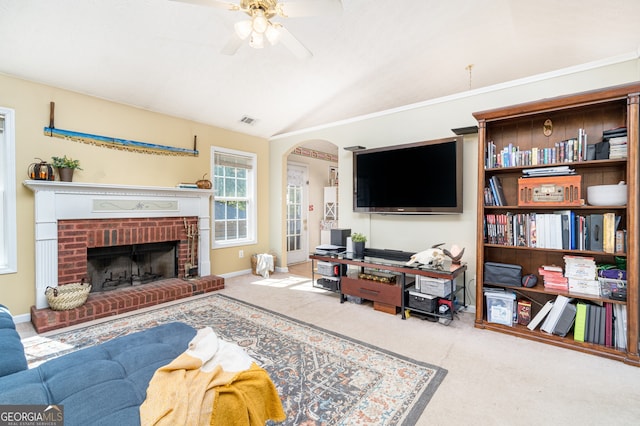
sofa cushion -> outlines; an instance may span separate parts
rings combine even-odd
[[[187,349],[189,342],[197,332],[191,327],[182,323],[170,323],[108,341],[102,344],[74,352],[46,362],[36,368],[0,378],[0,404],[59,404],[64,405],[65,425],[82,425],[115,424],[119,426],[139,424],[139,407],[146,397],[146,390],[153,375],[158,368],[169,363]]]
[[[15,328],[13,318],[8,309],[4,305],[0,305],[0,376],[4,376],[27,369],[27,361],[25,355],[23,346],[20,337]]]

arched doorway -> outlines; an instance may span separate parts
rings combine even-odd
[[[315,140],[302,143],[292,149],[286,159],[287,168],[284,197],[285,229],[282,236],[285,240],[283,245],[287,251],[287,265],[308,261],[308,256],[321,242],[322,231],[329,221],[337,225],[338,213],[337,195],[338,175],[338,147],[331,142],[320,140]],[[327,211],[326,194],[335,194],[334,199],[330,201],[332,207]]]

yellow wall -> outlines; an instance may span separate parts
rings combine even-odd
[[[0,275],[0,303],[7,305],[14,315],[27,314],[35,301],[35,290],[34,194],[21,183],[27,178],[27,167],[38,158],[51,162],[51,157],[65,155],[80,160],[82,170],[74,172],[74,181],[80,182],[172,187],[181,182],[194,182],[210,171],[210,146],[218,146],[256,153],[258,158],[258,245],[211,250],[211,272],[217,275],[250,269],[250,256],[238,257],[239,248],[248,253],[268,251],[268,196],[268,192],[269,158],[268,142],[264,139],[169,116],[151,112],[60,89],[0,75],[0,106],[15,109],[16,127],[16,166],[17,198],[18,270],[16,274]],[[55,102],[55,128],[191,149],[196,134],[199,157],[169,156],[137,153],[100,147],[43,135],[43,128],[49,125],[49,102]]]

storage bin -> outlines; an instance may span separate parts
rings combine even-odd
[[[452,281],[450,280],[429,277],[417,275],[416,278],[416,288],[419,288],[420,293],[428,294],[439,297],[448,297],[452,290]]]
[[[501,292],[485,291],[486,305],[487,321],[491,323],[495,323],[513,327],[514,317],[517,318],[515,301],[516,295],[511,292]]]
[[[319,261],[317,264],[317,270],[318,274],[326,276],[331,276],[331,277],[340,275],[340,264],[331,262],[327,262]]]
[[[338,277],[322,277],[317,280],[317,284],[322,287],[328,290],[333,291],[337,291],[340,287],[340,278]]]
[[[438,297],[433,295],[425,294],[416,291],[413,286],[407,293],[407,300],[406,300],[408,307],[420,310],[426,312],[431,313],[435,312],[437,307]]]

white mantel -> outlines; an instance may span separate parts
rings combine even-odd
[[[35,274],[36,308],[46,308],[48,305],[45,294],[46,286],[58,286],[58,220],[85,219],[103,219],[194,216],[199,217],[198,260],[198,271],[202,276],[211,274],[210,249],[210,198],[214,193],[210,190],[84,183],[51,181],[27,180],[22,183],[35,193]]]

